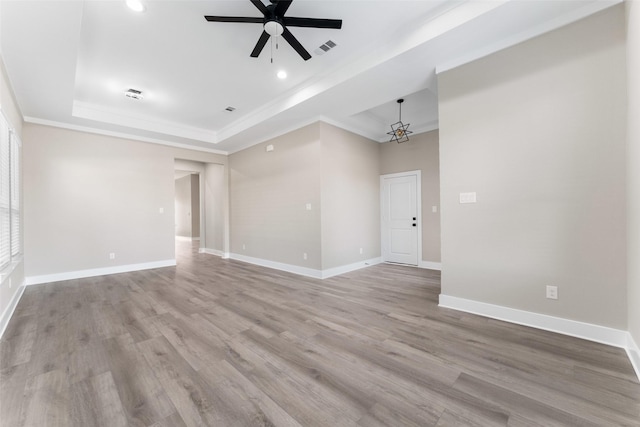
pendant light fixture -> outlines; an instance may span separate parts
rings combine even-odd
[[[392,130],[393,131],[386,133],[391,136],[390,142],[395,141],[398,143],[402,143],[409,140],[408,135],[414,132],[408,130],[410,125],[408,122],[406,125],[402,123],[401,116],[401,106],[405,99],[398,99],[397,102],[399,105],[399,118],[398,122],[390,125]]]

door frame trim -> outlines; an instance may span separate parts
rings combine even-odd
[[[389,262],[384,260],[384,249],[382,246],[382,241],[384,230],[384,225],[382,219],[382,213],[384,190],[383,192],[384,180],[390,178],[396,178],[408,176],[416,176],[416,189],[417,225],[417,246],[418,244],[417,253],[417,257],[418,257],[416,266],[419,267],[423,264],[422,255],[422,215],[421,170],[408,171],[388,174],[380,175],[380,187],[379,191],[380,195],[380,226],[381,248],[381,256],[384,262]]]

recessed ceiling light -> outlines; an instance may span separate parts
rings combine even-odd
[[[281,70],[277,72],[277,77],[280,79],[286,79],[287,75],[286,71],[282,70]]]
[[[139,0],[126,0],[126,3],[128,7],[132,10],[136,12],[142,12],[146,9],[145,8],[144,4]]]

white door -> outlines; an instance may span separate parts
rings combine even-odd
[[[402,174],[381,175],[381,213],[382,235],[382,253],[384,261],[414,265],[418,265],[419,247],[420,214],[419,193],[419,171]]]

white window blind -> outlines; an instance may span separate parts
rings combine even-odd
[[[4,269],[10,262],[11,256],[11,222],[10,199],[10,144],[9,127],[3,115],[0,113],[0,270]]]
[[[20,239],[21,229],[20,200],[21,143],[18,136],[15,132],[10,132],[10,195],[11,235],[11,258],[20,255],[21,251]]]

